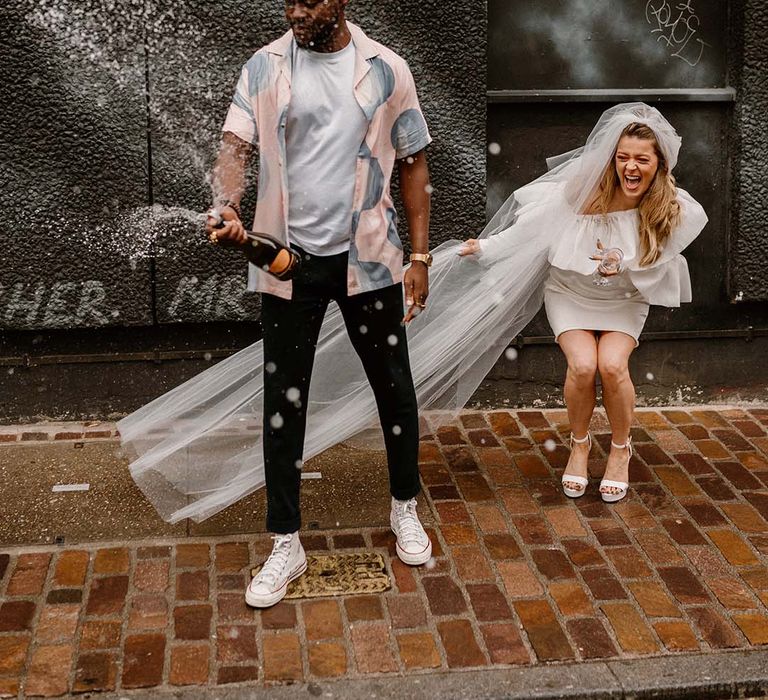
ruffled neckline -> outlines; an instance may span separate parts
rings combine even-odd
[[[635,207],[630,209],[624,210],[618,210],[610,211],[605,213],[583,214],[579,214],[576,216],[580,218],[593,219],[598,219],[603,217],[614,216],[623,215],[621,214],[637,213],[639,208]]]
[[[575,215],[572,227],[554,242],[549,251],[549,260],[552,265],[564,270],[570,270],[584,275],[593,274],[599,263],[589,258],[595,253],[598,238],[606,248],[620,248],[624,254],[623,266],[627,269],[632,269],[638,266],[639,243],[637,209],[619,210],[605,213]]]

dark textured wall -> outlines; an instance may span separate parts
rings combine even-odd
[[[765,165],[768,148],[768,33],[768,4],[763,0],[746,0],[742,3],[734,3],[734,19],[742,24],[744,30],[736,36],[733,49],[736,59],[733,64],[733,79],[738,91],[734,125],[734,167],[735,188],[731,263],[730,296],[736,301],[768,301],[768,186],[768,170]]]
[[[281,0],[227,0],[223,2],[152,0],[20,0],[0,8],[0,38],[5,56],[0,64],[0,131],[3,135],[0,179],[0,329],[94,328],[252,319],[258,315],[257,296],[245,293],[246,269],[239,257],[205,246],[194,213],[204,211],[211,201],[206,177],[215,156],[221,126],[240,68],[255,50],[285,31]],[[436,243],[483,227],[485,195],[485,3],[477,0],[377,2],[373,0],[351,0],[348,16],[376,39],[392,47],[409,60],[435,143],[428,151],[435,185],[433,230]],[[245,213],[253,215],[253,195],[245,200]],[[400,234],[408,240],[404,217]]]
[[[692,0],[688,4],[667,0],[490,0],[489,5],[489,44],[491,48],[488,76],[489,89],[596,88],[706,88],[723,86],[726,75],[727,65],[725,48],[726,34],[721,30],[726,27],[729,3],[724,0]]]
[[[103,241],[119,237],[118,215],[146,205],[149,182],[144,94],[144,69],[141,24],[132,12],[114,12],[108,22],[91,3],[36,2],[21,0],[0,7],[1,82],[0,117],[0,328],[39,328],[152,323],[151,264],[144,258],[132,264],[104,247]]]

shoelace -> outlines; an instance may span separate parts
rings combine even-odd
[[[274,543],[272,551],[256,578],[257,582],[265,582],[269,585],[274,585],[283,572],[290,556],[292,535],[277,535],[273,536]]]
[[[405,542],[421,542],[423,530],[416,513],[416,509],[417,503],[415,499],[397,504],[398,514],[398,524],[399,534]]]

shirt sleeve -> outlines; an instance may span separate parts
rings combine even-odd
[[[234,134],[244,141],[255,145],[258,140],[258,131],[255,113],[255,98],[264,81],[267,59],[263,54],[256,53],[243,67],[222,130]]]
[[[401,159],[412,155],[425,148],[432,140],[428,130],[426,122],[420,107],[413,77],[408,66],[404,65],[402,76],[398,83],[398,89],[400,93],[399,108],[399,113],[392,128],[391,138],[392,144],[396,151],[396,158]]]

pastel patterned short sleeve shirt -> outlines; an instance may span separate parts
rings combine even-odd
[[[403,277],[402,246],[396,227],[396,213],[390,193],[390,180],[396,160],[408,157],[425,148],[431,140],[419,103],[412,75],[405,61],[391,50],[367,37],[361,29],[348,22],[355,48],[354,94],[368,121],[367,132],[358,152],[353,200],[348,273],[348,295],[354,295],[399,283]],[[243,68],[223,129],[250,143],[258,144],[259,158],[258,198],[253,228],[288,242],[288,200],[285,129],[291,94],[291,70],[293,37],[290,31],[279,39],[256,52]],[[249,289],[291,298],[291,283],[278,281],[255,267],[249,266]]]

